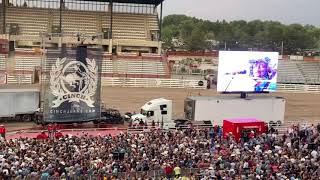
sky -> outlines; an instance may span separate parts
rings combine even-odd
[[[164,16],[172,14],[182,14],[208,20],[214,21],[223,19],[228,21],[237,20],[253,20],[257,19],[279,21],[285,24],[299,23],[300,24],[311,24],[320,27],[320,0],[165,0],[163,10]]]

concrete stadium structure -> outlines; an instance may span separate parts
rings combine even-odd
[[[105,52],[102,63],[102,77],[153,78],[169,78],[170,76],[166,59],[161,56],[161,30],[160,26],[162,19],[162,0],[155,0],[151,1],[139,0],[132,1],[124,0],[85,1],[73,0],[70,1],[56,0],[43,1],[39,0],[27,2],[18,0],[0,0],[0,72],[7,74],[8,83],[29,83],[33,81],[39,69],[47,70],[51,62],[42,65],[42,60],[41,45],[44,40],[50,42],[50,48],[58,48],[66,44],[67,46],[78,43],[79,39],[76,35],[83,34],[88,37],[93,37],[98,34],[102,34],[102,38],[99,43],[103,48]],[[82,43],[87,44],[98,44],[97,40],[89,38]],[[160,5],[160,13],[157,12]]]
[[[136,80],[124,80],[120,78],[156,78],[164,80],[172,77],[180,79],[180,74],[190,80],[203,80],[204,75],[216,70],[218,65],[218,52],[169,52],[165,55],[162,54],[161,28],[162,18],[162,0],[154,0],[150,1],[142,0],[103,0],[98,1],[56,0],[42,1],[38,0],[27,2],[19,0],[0,0],[0,73],[6,75],[8,83],[34,83],[39,69],[47,70],[54,61],[47,61],[46,64],[42,64],[41,44],[43,40],[43,34],[46,34],[47,41],[56,49],[64,44],[72,44],[78,41],[76,34],[81,33],[91,36],[101,33],[103,37],[101,43],[105,52],[102,63],[102,76],[106,80],[103,84],[110,84],[110,78],[116,78],[111,81],[118,85],[122,82],[136,82]],[[304,89],[300,85],[320,85],[320,61],[316,60],[306,61],[300,57],[283,57],[279,64],[279,75],[278,79],[281,89],[290,87],[289,90]],[[94,44],[98,41],[90,38],[83,43]],[[182,80],[179,84],[186,84]],[[64,35],[61,38],[57,34]],[[179,71],[184,68],[184,72]],[[135,87],[140,86],[136,83]]]

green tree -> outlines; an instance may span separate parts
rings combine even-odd
[[[162,36],[163,46],[165,49],[169,49],[173,48],[172,40],[174,36],[174,31],[173,33],[172,27],[171,29],[168,25],[166,28],[165,26],[162,30]]]
[[[205,37],[205,33],[199,28],[195,28],[192,32],[190,36],[185,38],[185,43],[188,50],[195,51],[202,50],[206,49],[207,45],[207,43]]]
[[[212,22],[207,20],[203,20],[183,15],[169,15],[164,18],[162,35],[165,49],[173,48],[172,43],[172,38],[177,38],[182,42],[184,42],[186,50],[204,50],[213,48],[220,49],[224,48],[224,44],[226,43],[228,48],[241,48],[245,49],[252,48],[260,48],[270,50],[274,50],[281,51],[281,42],[284,42],[284,49],[286,53],[294,53],[301,50],[306,49],[320,48],[320,28],[309,25],[304,26],[297,24],[285,25],[275,21],[266,21],[256,20],[248,22],[241,20],[228,22],[224,20]],[[220,45],[214,47],[208,44],[208,40],[214,40],[220,43]]]

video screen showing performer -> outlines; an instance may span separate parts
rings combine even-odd
[[[256,84],[254,86],[255,92],[258,92],[266,90],[276,90],[276,81],[271,81],[276,77],[277,73],[277,70],[274,68],[278,65],[276,64],[271,64],[271,59],[267,57],[263,58],[265,59],[251,60],[250,61],[250,65],[251,63],[250,70],[250,75],[256,82]]]
[[[230,52],[224,51],[219,59],[218,84],[216,89],[220,92],[264,92],[275,91],[277,86],[277,73],[278,57],[278,53],[269,52]]]

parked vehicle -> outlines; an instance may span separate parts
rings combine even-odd
[[[133,126],[138,124],[142,122],[144,123],[151,124],[154,122],[155,124],[159,124],[161,126],[165,129],[178,128],[182,127],[182,128],[192,124],[193,125],[201,126],[204,125],[209,127],[211,126],[211,122],[198,121],[193,121],[186,119],[172,119],[172,100],[170,100],[163,98],[157,98],[159,99],[154,99],[148,102],[142,106],[139,114],[132,115],[131,118],[132,124]]]
[[[36,113],[39,107],[40,91],[36,89],[1,89],[0,92],[0,118],[12,119],[24,121],[30,121],[35,119]]]
[[[233,96],[216,96],[212,97],[198,96],[188,97],[185,101],[185,118],[194,121],[211,121],[213,125],[218,125],[222,126],[225,119],[242,118],[254,118],[258,119],[270,124],[276,124],[280,125],[284,123],[285,103],[286,103],[285,99],[281,97],[259,96],[255,96],[244,98]]]
[[[119,110],[109,108],[109,109],[104,108],[102,109],[101,110],[101,118],[99,122],[99,120],[94,121],[95,124],[99,123],[100,122],[100,123],[117,124],[123,124],[124,122],[124,117],[120,114]]]

